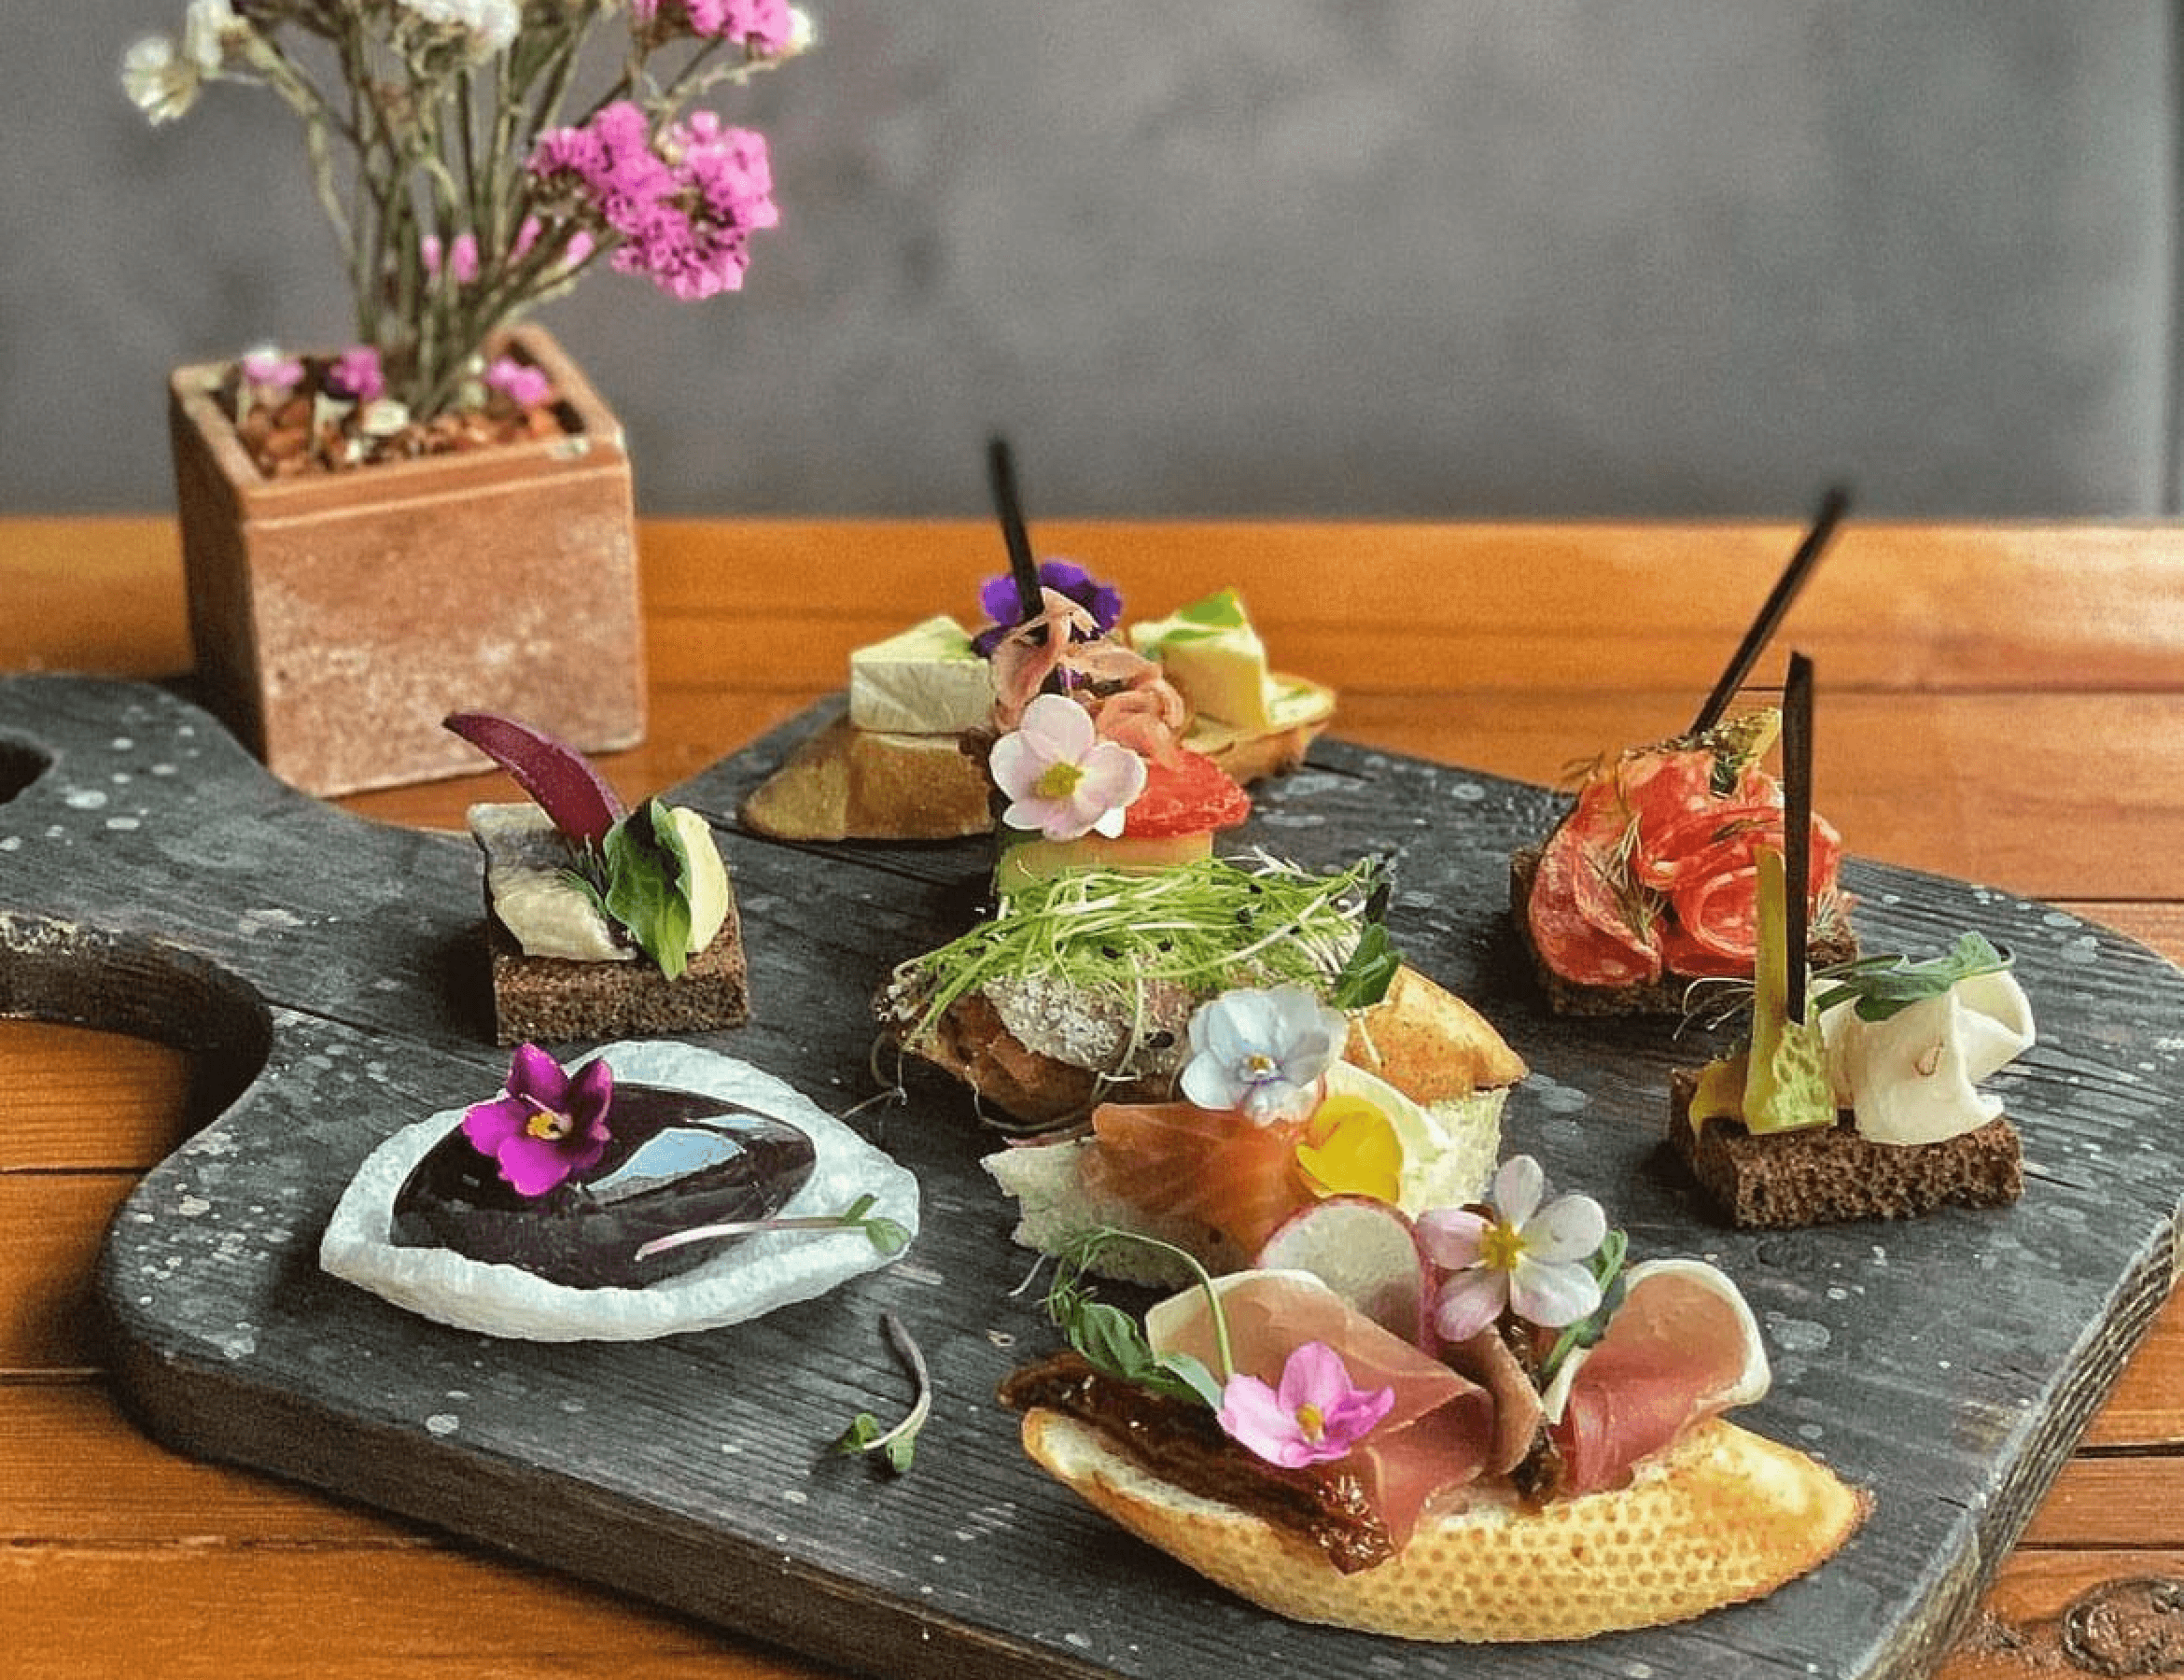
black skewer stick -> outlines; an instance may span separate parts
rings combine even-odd
[[[991,438],[988,446],[989,483],[1007,552],[1011,574],[1018,595],[1021,623],[1037,618],[1043,609],[1043,596],[1029,533],[1022,511],[1012,452],[1005,437]]]
[[[1827,489],[1808,530],[1687,732],[1696,735],[1715,727],[1814,568],[1851,504],[1847,488],[1837,484]]]
[[[1802,652],[1791,652],[1784,691],[1782,734],[1785,839],[1786,981],[1785,1012],[1790,1022],[1802,1023],[1806,1019],[1807,967],[1810,933],[1810,875],[1813,753],[1813,684],[1812,661]]]

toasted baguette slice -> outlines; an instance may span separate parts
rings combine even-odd
[[[1682,1620],[1724,1605],[1761,1597],[1829,1558],[1862,1522],[1871,1501],[1810,1457],[1718,1420],[1703,1423],[1640,1469],[1631,1486],[1526,1508],[1506,1493],[1451,1513],[1428,1513],[1405,1550],[1385,1564],[1345,1575],[1313,1545],[1233,1506],[1188,1493],[1159,1478],[1099,1430],[1050,1409],[1035,1408],[1022,1421],[1023,1446],[1036,1462],[1109,1518],[1223,1587],[1284,1617],[1420,1641],[1493,1643],[1563,1640]]]
[[[1239,783],[1248,784],[1268,776],[1288,774],[1301,765],[1312,743],[1321,735],[1335,713],[1337,699],[1334,690],[1302,678],[1277,675],[1281,698],[1275,715],[1276,727],[1257,733],[1199,715],[1194,718],[1183,740],[1184,746],[1213,760]]]
[[[1407,964],[1397,971],[1380,1002],[1353,1014],[1343,1058],[1390,1082],[1422,1105],[1465,1097],[1479,1089],[1513,1085],[1527,1076],[1527,1065],[1475,1007]]]
[[[830,841],[847,839],[949,839],[985,833],[992,826],[984,767],[959,749],[958,736],[904,735],[857,729],[845,715],[808,737],[745,802],[740,818],[753,831],[778,839]]]

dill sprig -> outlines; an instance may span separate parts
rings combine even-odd
[[[903,1016],[917,1015],[907,1036],[915,1043],[959,1000],[999,978],[1043,978],[1127,997],[1162,981],[1206,992],[1239,984],[1269,985],[1290,980],[1323,990],[1339,975],[1363,932],[1384,864],[1369,857],[1337,874],[1318,875],[1260,852],[1242,862],[1210,858],[1147,874],[1099,867],[1065,871],[1007,895],[996,914],[947,945],[897,966],[890,987]]]

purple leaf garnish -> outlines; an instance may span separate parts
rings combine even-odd
[[[492,712],[454,713],[443,720],[443,726],[486,753],[523,789],[565,835],[581,845],[602,846],[608,833],[625,813],[622,800],[592,763],[576,749],[528,724]]]

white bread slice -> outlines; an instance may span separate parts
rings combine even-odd
[[[1509,1493],[1423,1518],[1410,1543],[1390,1562],[1345,1575],[1314,1545],[1234,1506],[1186,1492],[1153,1475],[1097,1429],[1051,1409],[1034,1408],[1022,1421],[1023,1446],[1035,1461],[1113,1520],[1226,1589],[1284,1617],[1420,1641],[1496,1643],[1561,1640],[1682,1620],[1724,1605],[1761,1597],[1829,1558],[1862,1522],[1871,1500],[1808,1456],[1717,1419],[1701,1424],[1640,1469],[1631,1486],[1526,1508]]]
[[[905,735],[858,729],[844,715],[809,737],[745,801],[741,819],[755,832],[778,839],[830,841],[847,839],[947,839],[985,833],[992,826],[984,767],[959,749],[957,735]]]

